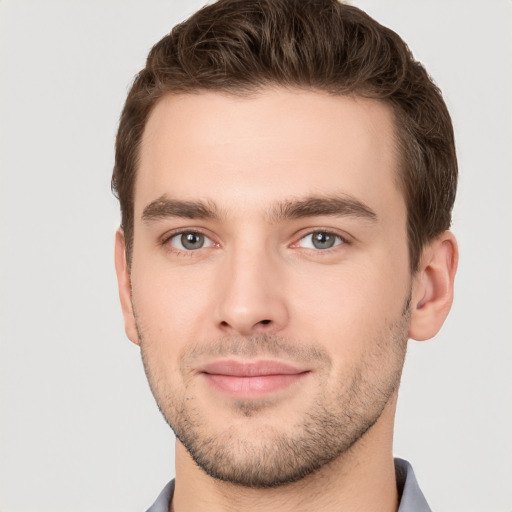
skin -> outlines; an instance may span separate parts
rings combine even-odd
[[[175,510],[213,511],[230,510],[396,510],[398,505],[392,454],[392,434],[397,391],[407,338],[428,339],[437,333],[450,309],[458,251],[453,235],[447,231],[425,248],[418,273],[410,275],[406,234],[406,207],[396,179],[398,160],[394,142],[393,115],[381,102],[353,97],[334,97],[319,92],[270,89],[246,98],[209,92],[164,97],[155,107],[145,129],[136,184],[133,260],[128,268],[122,230],[116,235],[116,265],[127,336],[141,347],[146,372],[159,407],[177,432]],[[305,422],[319,435],[313,444],[332,456],[302,478],[272,487],[242,485],[233,478],[232,467],[251,467],[262,452],[276,465],[286,455],[272,452],[278,440],[289,439],[292,446],[306,442]],[[218,389],[203,372],[204,365],[226,358],[245,364],[265,360],[284,362],[304,373],[290,384],[261,394],[234,395]],[[205,456],[219,471],[215,478],[196,465],[185,434],[214,450]],[[183,232],[204,234],[205,245],[190,250],[181,245]],[[334,245],[328,249],[314,247],[311,233],[331,233]],[[306,205],[306,214],[290,214],[297,202]],[[334,431],[328,432],[324,415],[330,412]],[[264,474],[273,474],[270,462]]]

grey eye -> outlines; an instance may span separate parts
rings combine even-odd
[[[170,240],[170,245],[180,250],[191,251],[200,249],[204,247],[208,247],[212,245],[212,243],[210,239],[201,233],[197,232],[185,232],[174,235]]]
[[[202,234],[194,233],[187,233],[181,235],[181,242],[184,248],[191,250],[198,249],[204,246],[204,237]]]
[[[340,236],[336,235],[332,233],[321,231],[317,231],[319,232],[314,232],[307,235],[301,239],[301,246],[306,248],[315,249],[329,249],[336,246],[341,244],[343,241]]]

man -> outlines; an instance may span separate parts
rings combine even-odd
[[[150,511],[300,510],[429,511],[409,463],[392,457],[393,420],[408,337],[421,341],[437,334],[451,307],[458,252],[449,227],[458,176],[451,120],[439,91],[399,37],[356,8],[330,0],[218,0],[179,25],[151,50],[145,67],[137,76],[123,109],[117,139],[113,186],[121,202],[122,224],[116,236],[116,265],[126,333],[140,347],[146,374],[160,410],[176,435],[176,478],[163,491]]]

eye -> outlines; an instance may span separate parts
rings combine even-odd
[[[329,249],[344,243],[344,240],[338,235],[329,232],[323,231],[317,231],[308,234],[302,238],[299,243],[301,247],[312,249],[317,249],[322,250]]]
[[[179,250],[184,251],[192,251],[200,249],[206,247],[211,247],[213,244],[212,240],[211,240],[203,234],[199,232],[189,231],[191,232],[184,232],[176,234],[172,236],[168,239],[168,243],[173,247]]]

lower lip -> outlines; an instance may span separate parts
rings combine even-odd
[[[267,375],[244,377],[203,373],[204,377],[211,386],[223,392],[236,397],[256,397],[264,395],[284,389],[304,378],[310,372],[302,372],[304,373],[290,374]]]

